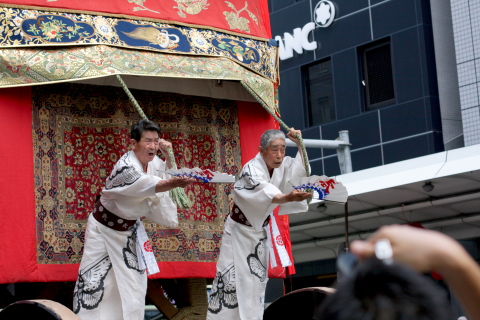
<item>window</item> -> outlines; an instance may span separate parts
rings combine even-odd
[[[391,54],[390,40],[384,41],[363,48],[361,51],[364,81],[363,82],[367,111],[395,103],[395,92]]]
[[[306,85],[308,126],[314,126],[336,120],[335,107],[331,59],[327,59],[306,67],[304,70]]]

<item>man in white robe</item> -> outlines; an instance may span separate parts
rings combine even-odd
[[[272,234],[275,240],[282,240],[277,238],[275,230],[278,230],[273,215],[273,211],[279,204],[281,208],[280,214],[302,213],[308,210],[306,199],[312,196],[308,193],[295,190],[288,182],[290,179],[305,177],[306,173],[301,154],[297,153],[297,158],[285,157],[285,134],[279,130],[267,130],[262,136],[258,155],[244,166],[240,179],[236,182],[233,193],[234,205],[225,225],[217,268],[217,274],[210,293],[207,320],[259,320],[263,319],[265,289],[268,279],[268,263],[276,264],[272,246]],[[283,266],[287,266],[291,263],[282,241],[275,241]],[[292,128],[287,136],[300,147],[299,139],[295,136],[301,132]],[[272,224],[272,233],[268,224]]]
[[[152,252],[151,246],[140,218],[145,217],[152,221],[168,227],[174,227],[178,225],[177,207],[170,197],[168,191],[176,187],[184,187],[195,180],[188,178],[170,178],[163,172],[171,167],[167,150],[172,144],[160,138],[161,128],[152,121],[142,120],[132,126],[131,135],[132,150],[124,155],[116,164],[106,182],[105,186],[93,212],[89,217],[86,230],[84,250],[74,294],[73,310],[83,320],[144,320],[145,298],[147,286],[147,273],[152,274],[160,271]],[[159,148],[168,159],[166,163],[156,156]],[[138,241],[137,237],[143,240]]]

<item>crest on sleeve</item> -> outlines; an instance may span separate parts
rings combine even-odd
[[[253,190],[258,186],[260,185],[260,182],[256,181],[254,177],[257,176],[256,172],[254,167],[253,169],[250,163],[244,167],[241,175],[239,179],[235,184],[235,189],[240,190],[244,189],[249,190]]]
[[[78,280],[75,287],[73,309],[74,313],[78,313],[81,307],[90,310],[95,309],[102,300],[104,293],[104,281],[108,272],[111,268],[112,264],[107,254],[79,272]]]
[[[229,309],[233,309],[238,307],[238,303],[236,290],[235,277],[235,268],[233,263],[228,266],[221,272],[218,272],[213,284],[211,293],[210,298],[208,309],[211,313],[218,314],[222,309],[223,306]]]
[[[142,175],[141,173],[136,170],[133,166],[125,166],[120,169],[114,172],[107,178],[106,187],[107,190],[132,184],[138,180]]]

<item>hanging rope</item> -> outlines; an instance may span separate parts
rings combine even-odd
[[[290,127],[287,126],[277,115],[269,106],[265,104],[261,98],[248,86],[243,82],[241,82],[245,89],[250,92],[253,96],[257,98],[257,99],[267,112],[269,112],[280,124],[285,130],[290,131]],[[305,169],[306,171],[307,177],[311,175],[308,156],[305,145],[303,139],[300,134],[297,134],[297,138],[299,139],[303,156]]]
[[[170,191],[170,195],[175,202],[182,208],[187,209],[193,205],[186,195],[183,188],[175,188]],[[285,130],[290,131],[291,128],[286,125],[269,106],[265,104],[261,98],[251,88],[241,81],[240,83],[244,86],[244,88],[252,94],[259,101],[262,106]],[[121,77],[119,75],[115,75],[132,103],[137,111],[143,119],[149,119],[147,117]],[[303,139],[300,134],[297,134],[297,138],[299,139],[303,157],[306,173],[307,177],[311,175],[308,156],[305,145]],[[176,169],[177,167],[174,155],[172,150],[169,148],[167,149],[171,162],[173,168]]]
[[[193,204],[187,196],[183,188],[178,187],[170,190],[170,197],[176,202],[178,206],[184,209],[188,209],[192,207]],[[123,80],[120,75],[116,75],[117,78],[124,90],[127,95],[137,111],[143,119],[148,120],[148,117],[147,117],[138,103]],[[177,167],[174,155],[172,149],[168,148],[167,150],[173,169],[176,169]]]

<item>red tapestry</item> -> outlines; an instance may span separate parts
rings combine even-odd
[[[96,117],[110,119],[106,121],[113,127],[117,118],[111,111],[118,107],[124,111],[124,118],[136,118],[136,114],[123,99],[123,91],[115,89],[85,91],[89,86],[77,86],[78,90],[66,90],[67,86],[34,87],[35,91],[32,98],[32,87],[23,87],[7,89],[0,89],[0,145],[6,153],[0,160],[0,202],[2,206],[0,213],[1,228],[0,233],[0,283],[67,281],[75,281],[78,270],[78,263],[47,263],[38,259],[39,253],[50,259],[60,258],[53,245],[65,244],[63,258],[68,261],[68,251],[72,260],[78,257],[74,247],[83,241],[85,227],[81,221],[71,216],[64,220],[70,229],[65,232],[50,233],[61,224],[57,217],[56,223],[42,224],[38,213],[50,206],[48,200],[40,207],[37,199],[38,185],[49,178],[49,169],[42,178],[35,173],[42,165],[46,166],[49,162],[54,164],[49,166],[58,172],[58,161],[49,161],[59,157],[52,150],[44,151],[39,145],[46,149],[48,145],[49,137],[54,137],[58,122],[50,117],[39,118],[38,114],[32,120],[32,105],[37,106],[42,105],[54,111],[52,114],[72,114],[74,108],[77,116],[92,120]],[[267,129],[278,127],[272,117],[257,103],[241,102],[229,102],[238,105],[238,118],[240,125],[242,156],[242,165],[257,154],[259,136]],[[205,277],[214,278],[216,262],[176,261],[159,262],[162,271],[159,275],[163,277]],[[228,117],[226,112],[222,119],[215,117],[200,117],[199,106],[217,110],[222,104],[220,100],[199,98],[195,108],[192,103],[197,97],[178,96],[184,100],[182,105],[190,105],[185,112],[192,112],[192,107],[197,109],[197,124],[202,118],[205,123],[223,123]],[[144,99],[139,94],[143,91],[132,91],[144,107],[149,104],[157,105],[156,113],[166,120],[175,118],[175,105],[171,103],[173,95],[157,94],[158,103]],[[221,231],[209,242],[193,237],[183,237],[184,233],[175,239],[184,247],[179,251],[185,254],[194,253],[190,248],[196,243],[206,251],[211,244],[216,245],[220,240]],[[119,138],[114,141],[119,149],[114,148],[112,152],[118,155],[123,145],[127,145],[121,136],[126,126],[120,127]],[[226,144],[222,152],[227,159],[234,159],[237,154],[232,154],[237,148]],[[43,143],[35,132],[32,140],[32,124],[35,120],[34,131],[45,130],[46,134]],[[87,138],[94,128],[91,123],[84,126],[84,143],[88,143]],[[40,249],[41,237],[46,234],[53,244]],[[104,125],[105,134],[97,135],[104,138],[103,144],[108,145],[110,128]],[[47,89],[58,97],[57,103],[53,105],[46,94]],[[46,152],[41,163],[33,152],[32,143],[37,146],[36,153]],[[194,221],[189,223],[198,229],[212,226],[200,222]],[[57,184],[51,186],[45,200],[59,190]],[[83,134],[73,129],[67,140],[73,141],[73,136]],[[168,232],[154,234],[150,230],[150,236],[169,237]],[[58,213],[51,210],[43,221],[51,219]],[[164,249],[161,245],[159,239],[155,239],[159,251]],[[92,199],[81,194],[80,197],[84,202]],[[77,103],[83,100],[89,103]],[[153,110],[150,106],[144,110]],[[187,143],[189,139],[184,139],[183,143]],[[68,180],[70,185],[75,180]],[[78,214],[83,215],[87,210]]]
[[[0,4],[13,7],[18,6],[30,8],[41,8],[52,11],[71,12],[98,13],[108,16],[133,17],[139,17],[154,21],[157,20],[198,27],[220,29],[228,32],[242,34],[267,39],[271,39],[271,31],[268,6],[268,0],[232,0],[228,1],[218,0],[129,0],[105,0],[101,1],[67,0],[48,1],[44,0],[2,0]]]
[[[140,119],[122,89],[118,88],[71,84],[54,85],[33,88],[33,121],[36,201],[37,205],[37,259],[40,264],[66,264],[79,263],[82,255],[86,219],[94,206],[95,197],[102,189],[113,165],[128,150],[130,126]],[[183,167],[201,167],[236,175],[241,168],[241,158],[236,101],[214,99],[148,91],[133,91],[135,96],[149,118],[161,124],[163,138],[172,142],[178,166]],[[186,188],[187,195],[195,204],[190,210],[179,210],[179,228],[167,228],[148,221],[144,222],[158,260],[164,262],[215,263],[218,256],[225,218],[231,206],[231,184],[213,184],[195,183]],[[165,277],[181,277],[181,271],[176,273],[159,275]],[[200,275],[203,267],[196,267]]]

